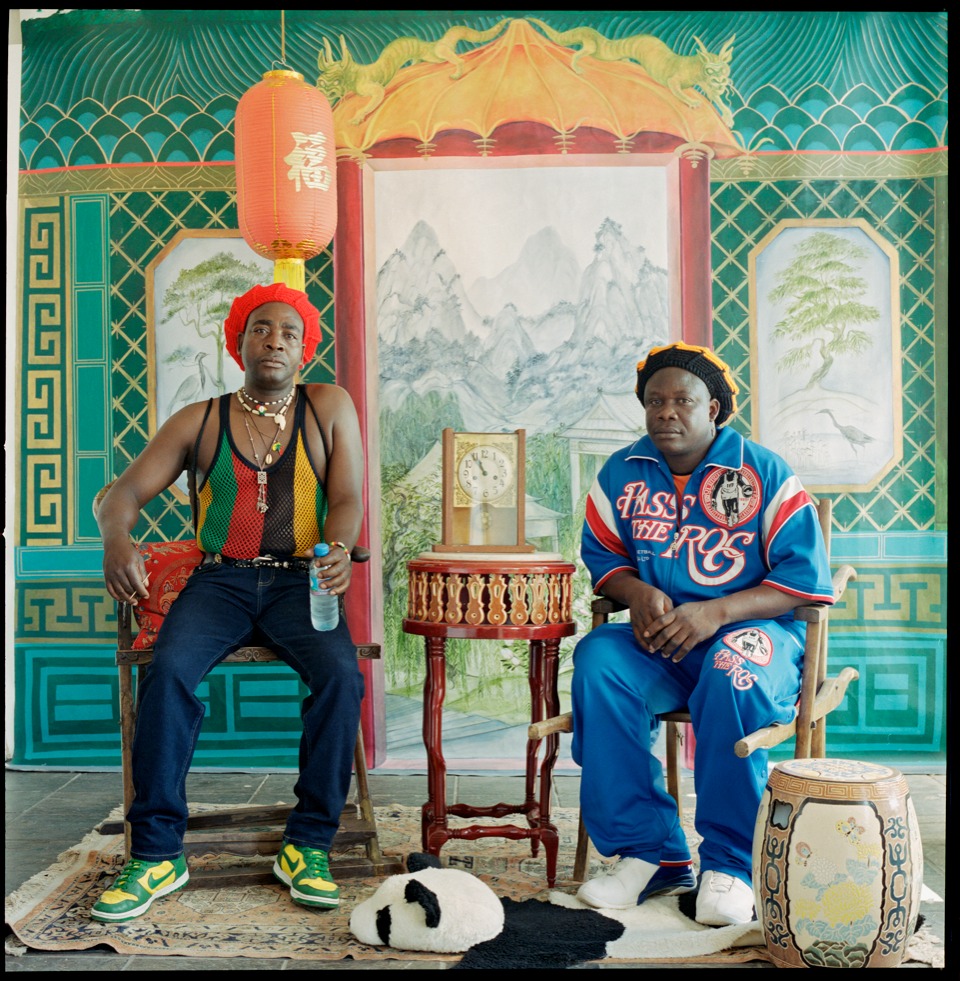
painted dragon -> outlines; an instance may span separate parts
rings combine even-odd
[[[698,38],[694,37],[699,49],[695,55],[677,55],[666,43],[651,35],[637,35],[616,39],[609,39],[592,28],[580,27],[561,32],[556,31],[541,20],[530,18],[551,40],[565,47],[580,45],[571,62],[574,70],[582,74],[581,58],[588,56],[604,62],[633,61],[640,65],[653,80],[666,87],[672,94],[692,108],[701,105],[700,99],[686,91],[698,87],[709,101],[716,104],[725,125],[732,126],[732,114],[722,99],[730,87],[730,65],[735,34],[725,43],[718,54],[711,54]]]
[[[328,37],[324,39],[324,49],[318,57],[319,74],[317,86],[333,103],[351,93],[368,99],[351,123],[357,125],[379,106],[383,100],[386,87],[403,67],[409,64],[427,63],[438,64],[449,63],[454,69],[450,76],[454,80],[460,77],[465,63],[456,50],[459,41],[477,43],[491,40],[503,31],[510,20],[505,19],[488,29],[480,31],[463,26],[452,27],[437,41],[427,41],[408,36],[395,39],[385,47],[375,62],[368,64],[355,62],[347,47],[344,36],[340,36],[340,60],[335,59]]]

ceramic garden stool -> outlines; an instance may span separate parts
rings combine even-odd
[[[915,811],[902,773],[891,767],[847,759],[793,759],[776,764],[771,772],[759,808],[753,847],[753,878],[757,913],[770,959],[779,967],[898,967],[917,922],[923,874],[922,850]]]

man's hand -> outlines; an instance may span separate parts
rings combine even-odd
[[[672,609],[648,623],[639,641],[648,650],[660,652],[663,657],[669,657],[675,662],[679,662],[698,644],[715,635],[725,623],[715,615],[714,609],[709,602],[688,602]]]
[[[603,585],[603,595],[629,609],[634,636],[642,650],[658,652],[678,663],[697,645],[712,638],[726,625],[752,619],[771,619],[790,613],[798,604],[798,598],[768,585],[763,584],[716,599],[688,602],[675,607],[670,597],[657,588],[643,582],[630,572],[618,572]]]
[[[104,578],[108,593],[119,602],[134,605],[141,599],[149,595],[147,587],[149,582],[142,556],[137,548],[128,540],[105,547],[103,564]]]
[[[341,545],[332,545],[329,553],[325,556],[314,558],[313,564],[319,571],[318,578],[322,580],[324,589],[335,595],[344,594],[348,589],[352,575],[352,561]]]
[[[674,609],[673,602],[663,591],[641,581],[637,576],[627,572],[622,572],[614,575],[604,584],[603,595],[629,609],[631,623],[636,641],[643,649],[653,651],[658,649],[650,646],[651,640],[647,633],[651,625]]]
[[[798,598],[768,585],[763,584],[716,599],[684,603],[664,613],[646,625],[640,644],[647,649],[661,652],[664,657],[671,657],[674,662],[679,662],[697,645],[715,636],[727,625],[755,619],[772,619],[789,613],[799,604]]]
[[[674,609],[673,604],[669,597],[661,591],[652,587],[647,586],[641,590],[635,590],[628,605],[633,632],[638,644],[645,649],[655,651],[657,647],[652,647],[649,632],[651,625],[670,613]]]

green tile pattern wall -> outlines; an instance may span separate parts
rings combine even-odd
[[[19,151],[21,253],[15,624],[15,766],[117,766],[119,757],[113,606],[99,579],[99,539],[90,504],[99,487],[125,468],[149,438],[146,284],[148,266],[179,231],[236,228],[232,122],[239,95],[259,78],[280,38],[277,11],[76,11],[26,23]],[[937,419],[935,401],[946,385],[934,352],[945,351],[945,319],[935,300],[945,294],[944,205],[947,163],[946,13],[542,11],[537,14],[557,31],[590,26],[612,39],[645,33],[661,38],[681,55],[695,53],[695,36],[714,52],[736,33],[729,102],[744,158],[712,162],[711,223],[715,344],[743,381],[749,379],[749,252],[782,218],[864,219],[898,250],[901,317],[903,459],[870,490],[835,494],[834,557],[856,564],[860,574],[833,618],[831,664],[856,666],[863,676],[831,720],[829,750],[837,754],[941,760],[945,754],[946,650],[945,418]],[[302,686],[286,667],[218,667],[199,692],[207,713],[196,765],[295,767]],[[312,81],[325,38],[338,50],[342,33],[356,60],[369,63],[397,36],[437,39],[453,24],[489,28],[501,18],[497,12],[386,12],[374,22],[365,11],[301,11],[287,18],[290,61]],[[308,291],[322,313],[325,335],[306,380],[333,379],[333,257],[328,251],[308,264]],[[151,503],[136,534],[169,538],[191,536],[188,510],[172,492]],[[750,428],[754,406],[744,385],[741,426]]]
[[[712,241],[714,329],[716,348],[745,382],[750,379],[749,288],[749,253],[782,219],[862,219],[893,243],[899,253],[904,450],[901,462],[870,491],[836,495],[834,503],[834,520],[837,531],[850,532],[872,529],[887,531],[933,529],[936,503],[934,445],[936,427],[934,385],[935,376],[934,295],[934,192],[932,179],[914,180],[870,180],[722,181],[712,187]],[[748,432],[754,411],[748,383],[743,385],[739,425]]]

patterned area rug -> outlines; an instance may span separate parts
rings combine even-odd
[[[341,905],[337,910],[311,911],[291,902],[287,889],[278,883],[217,889],[191,886],[156,902],[145,917],[123,924],[100,924],[89,918],[92,905],[123,864],[123,836],[92,833],[49,868],[34,877],[6,899],[7,953],[22,953],[26,950],[73,951],[105,946],[126,955],[171,955],[221,957],[273,957],[306,960],[421,960],[458,962],[462,956],[365,946],[349,932],[349,916],[354,907],[377,889],[380,879],[341,879]],[[473,842],[450,840],[440,853],[445,866],[464,869],[480,877],[500,896],[539,912],[551,908],[580,906],[573,896],[577,884],[570,879],[576,839],[577,810],[560,808],[553,816],[561,835],[557,888],[547,889],[544,857],[530,855],[530,843],[491,838]],[[661,898],[630,912],[629,932],[607,950],[606,961],[666,961],[732,963],[768,959],[757,927],[711,929],[694,924],[678,910],[678,898]],[[375,808],[383,852],[402,857],[419,850],[420,808],[396,806]],[[191,860],[191,870],[220,868],[254,860],[222,856]],[[594,854],[591,871],[598,871],[602,860]],[[650,921],[646,926],[638,919],[641,914]]]

